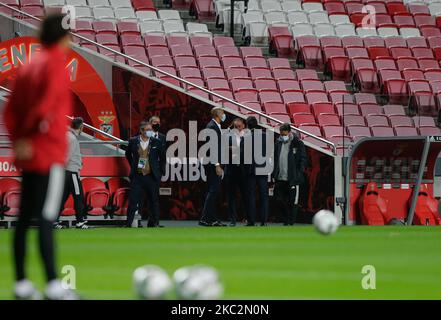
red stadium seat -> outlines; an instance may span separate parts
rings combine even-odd
[[[387,205],[387,201],[380,196],[379,190],[375,182],[369,182],[366,186],[360,198],[359,203],[360,210],[361,214],[361,223],[365,225],[385,225],[386,221],[385,220],[387,213],[388,208]]]
[[[311,114],[307,113],[297,113],[292,116],[294,124],[297,126],[304,125],[316,125],[315,117]]]
[[[342,42],[340,38],[336,36],[322,36],[324,37],[320,37],[319,41],[322,48],[331,47],[342,47]]]
[[[360,115],[360,111],[358,107],[358,105],[351,103],[341,103],[335,105],[335,109],[337,113],[339,116],[354,115]]]
[[[146,47],[155,46],[160,46],[167,47],[166,37],[159,35],[144,35],[144,43]]]
[[[335,112],[334,107],[332,103],[316,103],[312,104],[312,110],[314,114],[316,117],[321,114],[335,114]]]
[[[420,69],[424,71],[427,71],[431,69],[435,69],[439,68],[439,66],[438,61],[434,59],[422,58],[420,59],[418,59],[418,64]]]
[[[414,125],[412,118],[409,117],[404,115],[391,115],[389,116],[389,120],[390,122],[392,127],[401,126],[413,127]]]
[[[435,121],[433,117],[423,116],[416,116],[414,117],[413,118],[413,122],[416,128],[417,127],[436,127]]]
[[[325,88],[324,87],[323,82],[322,82],[318,80],[303,80],[302,82],[301,80],[301,85],[304,92],[306,93],[310,91],[313,91],[320,92],[318,91],[325,92]]]
[[[108,21],[94,21],[93,24],[93,28],[97,34],[100,33],[102,33],[117,34],[117,28],[114,22]],[[78,20],[77,23],[78,25]]]
[[[320,126],[340,126],[340,119],[338,115],[334,114],[319,114],[317,117],[317,121]]]
[[[254,84],[255,88],[260,91],[261,90],[273,90],[277,91],[278,89],[277,84],[275,80],[271,78],[268,79],[262,78],[254,80]]]
[[[345,127],[354,126],[366,126],[365,119],[363,116],[359,115],[344,115],[346,116],[342,116],[342,123]]]
[[[275,69],[273,70],[272,71],[273,77],[276,79],[286,79],[297,80],[296,75],[293,70],[289,69]]]
[[[2,178],[0,181],[0,215],[11,216],[17,216],[19,213],[20,202],[21,190],[21,185],[19,181],[15,179],[11,178]]]
[[[215,47],[214,47],[210,45],[199,45],[201,46],[194,47],[195,56],[199,58],[200,57],[218,57],[217,54]]]
[[[370,93],[356,93],[354,94],[355,102],[361,106],[361,105],[366,104],[375,104],[377,103],[375,95]]]
[[[269,44],[269,51],[272,53],[276,53],[277,56],[283,58],[289,58],[294,57],[295,53],[294,43],[293,41],[293,37],[287,26],[268,26],[268,32],[270,41]]]
[[[329,71],[333,80],[339,80],[347,82],[349,82],[351,78],[350,67],[350,61],[348,57],[346,56],[332,56],[329,61],[330,69]]]
[[[218,58],[216,57],[199,57],[198,59],[199,67],[203,69],[209,67],[221,67],[221,64]]]
[[[213,38],[213,45],[217,48],[221,47],[222,46],[235,46],[234,39],[230,37],[219,36]]]
[[[395,48],[393,47],[403,48],[407,47],[407,45],[406,41],[403,37],[397,36],[393,36],[391,37],[387,37],[385,40],[385,44],[386,48]]]
[[[202,78],[202,75],[200,70],[198,67],[184,66],[178,68],[180,77],[182,78],[189,77],[193,77]]]
[[[305,102],[305,98],[303,92],[301,91],[288,91],[283,93],[282,92],[282,96],[283,100],[287,105],[291,103],[303,103]]]
[[[367,47],[367,49],[369,54],[369,58],[373,60],[374,60],[381,57],[388,57],[390,56],[388,48],[375,46]]]
[[[375,127],[371,127],[372,136],[377,137],[388,137],[396,135],[394,133],[394,132],[392,128],[388,126],[373,126]]]
[[[414,216],[413,219],[412,224],[417,225],[441,225],[441,220],[438,211],[439,202],[431,196],[428,189],[426,184],[421,184],[417,199]],[[409,199],[409,208],[411,204],[412,196]]]
[[[437,136],[441,135],[441,131],[439,128],[435,127],[420,127],[419,129],[418,127],[419,135],[424,136],[430,136],[434,135]]]
[[[418,69],[419,67],[418,63],[416,58],[412,58],[408,57],[406,58],[401,58],[397,59],[396,63],[397,63],[398,70],[402,71],[406,69]]]
[[[281,96],[278,90],[260,90],[259,93],[259,98],[262,104],[268,103],[269,102],[273,102],[282,103],[283,101]]]
[[[167,43],[170,48],[173,46],[185,46],[189,45],[191,46],[187,38],[187,37],[180,36],[176,36],[170,35],[172,36],[167,36],[166,41],[167,39]]]
[[[375,66],[378,71],[385,70],[395,70],[397,69],[394,58],[390,58],[385,57],[378,59],[375,60]]]
[[[321,48],[319,43],[317,39],[315,37],[316,41],[315,40],[316,44],[310,44],[304,45],[299,48],[298,60],[297,62],[302,65],[306,68],[316,68],[322,70],[323,68],[323,60]]]
[[[338,92],[343,92],[347,90],[346,87],[345,83],[342,81],[325,81],[324,84],[325,88],[327,93]]]
[[[310,104],[297,102],[287,103],[287,109],[289,114],[292,115],[299,113],[305,113],[309,114],[311,113],[311,109],[309,105]]]
[[[364,45],[363,41],[360,37],[356,36],[348,36],[341,38],[342,44],[344,48],[355,47],[363,47]]]
[[[104,183],[100,180],[96,178],[84,178],[82,181],[83,188],[86,200],[87,210],[87,214],[97,216],[106,214],[109,210],[109,207],[108,207],[110,195]]]
[[[384,104],[383,109],[384,114],[389,116],[396,115],[404,115],[406,114],[403,106],[401,105],[385,105]]]
[[[113,214],[118,215],[126,215],[127,213],[128,204],[129,196],[130,184],[127,180],[119,178],[112,178],[107,181],[107,185],[110,193],[112,210]]]
[[[249,78],[249,71],[247,67],[230,67],[225,69],[226,77],[230,80],[236,78]]]
[[[222,64],[225,70],[226,69],[232,67],[242,67],[244,66],[242,58],[238,57],[231,57],[225,56],[220,60],[222,60]]]
[[[211,38],[207,37],[202,37],[194,36],[190,38],[190,42],[193,48],[197,48],[196,47],[201,45],[206,46],[212,46],[212,42]]]
[[[182,67],[197,67],[197,63],[194,57],[192,56],[176,56],[178,57],[174,57],[174,59],[175,65],[178,70]]]
[[[424,74],[421,70],[417,69],[406,69],[402,71],[403,78],[407,81],[418,80],[424,80]]]
[[[394,126],[395,135],[398,136],[417,136],[418,134],[417,129],[413,127],[399,126],[395,127]]]
[[[224,70],[220,66],[208,67],[204,67],[202,68],[202,72],[204,79],[215,78],[225,78]]]
[[[279,80],[277,80],[277,85],[281,93],[292,90],[301,90],[299,82],[295,80],[283,79]]]
[[[363,116],[374,115],[379,115],[383,114],[383,110],[379,105],[375,104],[364,104],[360,106],[360,111]]]
[[[370,114],[366,116],[366,122],[369,127],[378,126],[384,126],[382,127],[389,126],[389,124],[388,117],[384,115],[380,115]]]
[[[428,46],[426,39],[423,37],[412,37],[406,39],[407,45],[408,47],[412,49],[415,48],[427,48]]]
[[[181,56],[193,56],[193,52],[191,46],[188,44],[182,44],[178,45],[171,45],[170,48],[171,55],[174,57]]]
[[[316,70],[310,69],[298,69],[296,70],[297,80],[301,81],[304,80],[319,80],[318,74],[317,74]]]
[[[363,125],[358,126],[354,125],[350,125],[352,126],[348,126],[347,129],[349,136],[355,141],[364,137],[371,137],[371,133],[369,127],[367,127]]]
[[[272,76],[270,69],[266,68],[259,68],[258,67],[250,69],[250,75],[253,80],[255,80],[259,78],[271,78]]]
[[[305,94],[305,97],[308,103],[312,105],[312,104],[316,103],[329,102],[329,99],[326,93],[322,92],[309,92]]]
[[[389,49],[392,57],[395,59],[397,59],[401,57],[412,57],[412,51],[406,47],[407,48],[398,47],[394,47]]]
[[[241,55],[243,58],[252,57],[263,57],[262,49],[258,47],[240,47],[240,51]]]
[[[218,48],[217,49],[219,58],[220,57],[234,57],[241,58],[238,48],[234,46],[222,46]]]
[[[355,85],[360,89],[358,90],[365,92],[378,93],[380,92],[380,88],[377,76],[377,72],[372,68],[368,67],[368,68],[359,67],[356,71],[356,73],[354,76],[354,81]]]
[[[140,32],[138,24],[135,22],[124,22],[122,21],[117,23],[117,29],[120,35],[127,34],[131,34],[140,35]]]
[[[74,202],[72,194],[71,196],[70,194],[67,200],[61,213],[61,216],[71,216],[75,215]]]
[[[272,114],[278,113],[279,114],[286,114],[286,107],[284,103],[280,102],[262,102],[263,106],[264,109],[266,113],[271,115]]]
[[[384,39],[377,37],[367,37],[363,39],[364,47],[366,47],[368,50],[369,55],[371,55],[370,48],[378,48],[385,47],[385,43]],[[389,56],[388,52],[385,56]]]

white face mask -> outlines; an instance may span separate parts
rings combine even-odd
[[[224,122],[226,119],[226,114],[224,113],[221,118],[221,122]]]
[[[144,133],[146,137],[150,138],[154,136],[154,132],[152,130],[148,130],[144,132]]]
[[[287,135],[285,136],[280,136],[282,142],[288,142],[289,138],[289,136]]]

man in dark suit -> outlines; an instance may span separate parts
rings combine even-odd
[[[208,189],[199,225],[204,226],[226,226],[218,220],[217,213],[217,202],[219,197],[221,184],[224,173],[223,165],[221,164],[222,148],[222,134],[221,123],[225,121],[226,117],[223,109],[219,107],[215,107],[211,111],[212,118],[207,125],[206,129],[211,130],[215,134],[217,142],[216,156],[210,153],[208,161],[204,164],[204,168],[207,179]],[[209,138],[207,143],[210,143]]]
[[[307,156],[304,144],[291,130],[290,124],[286,123],[280,126],[280,135],[275,144],[273,177],[275,181],[274,196],[285,217],[284,225],[294,225],[298,211],[298,202],[300,189],[300,185],[304,182],[305,178],[304,172],[307,165]]]
[[[131,167],[130,173],[131,187],[129,199],[129,204],[127,216],[127,227],[131,227],[133,222],[136,211],[140,210],[143,199],[143,193],[147,192],[149,207],[149,216],[148,227],[155,227],[159,226],[159,189],[162,173],[165,172],[165,151],[162,144],[159,139],[155,138],[151,122],[141,122],[140,127],[140,134],[130,139],[129,144],[126,150],[125,156]]]
[[[249,168],[246,181],[247,181],[247,192],[249,211],[248,223],[247,226],[254,226],[256,218],[256,188],[257,186],[260,201],[259,212],[261,226],[265,226],[267,222],[268,218],[269,195],[268,194],[269,189],[268,186],[268,177],[269,171],[265,174],[259,171],[261,168],[263,172],[265,166],[266,168],[267,163],[257,163],[256,158],[255,141],[259,136],[260,143],[257,143],[262,146],[261,157],[269,158],[266,148],[266,133],[261,129],[261,135],[257,134],[256,130],[259,130],[256,117],[251,116],[246,119],[247,126],[251,133],[252,153],[252,163],[247,167]]]
[[[152,116],[149,120],[149,121],[152,125],[152,126],[154,133],[154,137],[160,140],[160,141],[166,151],[166,135],[160,132],[159,132],[161,125],[161,121],[159,116]],[[162,173],[165,174],[165,173],[166,172]]]
[[[237,215],[236,196],[238,190],[239,190],[246,212],[246,216],[249,216],[248,209],[246,175],[248,170],[247,166],[244,162],[244,146],[245,124],[244,118],[235,118],[233,121],[233,129],[229,136],[230,159],[230,163],[226,166],[225,173],[228,191],[227,193],[229,217],[230,221],[230,226],[236,226]]]

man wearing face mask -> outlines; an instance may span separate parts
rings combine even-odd
[[[221,163],[221,155],[222,149],[221,145],[222,135],[221,123],[227,119],[223,109],[219,107],[215,107],[211,111],[212,118],[205,128],[215,133],[217,140],[217,155],[209,154],[209,162],[204,165],[205,174],[207,178],[208,189],[199,225],[204,226],[226,226],[217,219],[217,207],[216,203],[218,200],[220,192],[221,183],[224,173],[223,167]]]
[[[140,127],[140,135],[130,139],[129,144],[126,150],[125,156],[131,168],[129,177],[131,181],[126,227],[131,227],[133,222],[136,211],[140,210],[143,199],[144,192],[146,192],[148,197],[149,211],[149,216],[148,227],[159,227],[159,187],[162,174],[165,170],[165,151],[159,139],[155,138],[151,122],[141,122]]]
[[[166,148],[166,136],[160,132],[159,131],[161,126],[161,122],[159,116],[152,116],[149,120],[149,121],[152,125],[152,126],[154,133],[154,137],[160,140],[162,144],[164,149]],[[166,172],[162,173],[165,174],[165,173]]]
[[[244,136],[246,131],[245,128],[245,121],[241,118],[235,118],[233,121],[233,129],[229,138],[229,144],[231,152],[230,162],[226,167],[225,174],[227,181],[227,186],[228,190],[227,194],[228,204],[228,209],[230,222],[230,226],[235,226],[237,218],[236,197],[237,190],[239,189],[243,204],[245,205],[246,215],[248,218],[248,206],[246,184],[246,166],[244,163]]]
[[[275,181],[274,196],[284,215],[284,225],[294,225],[298,211],[299,188],[305,179],[304,173],[307,162],[307,154],[303,143],[296,135],[291,132],[290,124],[285,123],[280,126],[280,136],[275,144],[273,177]]]
[[[255,116],[251,116],[246,119],[247,126],[250,131],[252,148],[252,161],[251,165],[247,166],[248,170],[246,179],[247,183],[247,187],[249,207],[248,226],[254,226],[256,219],[256,188],[258,189],[259,199],[259,207],[260,225],[264,227],[267,223],[268,217],[269,198],[268,191],[269,191],[268,184],[268,171],[265,175],[259,171],[263,171],[267,164],[268,163],[256,163],[256,154],[257,150],[255,150],[255,140],[258,139],[262,141],[258,143],[261,145],[261,151],[259,155],[263,157],[267,160],[268,158],[266,144],[266,134],[264,130],[261,130],[258,135],[258,122]]]
[[[68,133],[69,149],[68,158],[65,173],[65,181],[64,192],[62,200],[62,208],[64,207],[67,200],[71,194],[73,197],[75,214],[76,218],[76,228],[81,229],[88,229],[87,220],[85,220],[85,209],[84,194],[79,174],[82,167],[82,159],[79,141],[79,137],[83,130],[84,123],[82,117],[77,117],[72,120],[71,127]],[[58,222],[53,225],[57,229],[61,229],[62,225]]]

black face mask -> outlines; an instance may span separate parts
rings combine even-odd
[[[158,122],[157,124],[153,124],[152,127],[155,132],[158,132],[160,128],[160,124]]]

